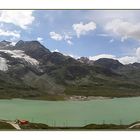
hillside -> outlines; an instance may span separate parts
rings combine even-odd
[[[11,42],[5,41],[0,41],[0,98],[30,98],[35,99],[58,100],[63,100],[73,95],[84,96],[94,96],[117,97],[140,96],[140,64],[136,63],[127,65],[122,64],[117,60],[103,58],[96,61],[91,61],[87,58],[75,59],[69,56],[66,56],[60,53],[56,52],[52,52],[45,47],[37,41],[24,41],[20,40],[15,46],[11,45]]]

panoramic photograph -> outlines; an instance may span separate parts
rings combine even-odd
[[[60,130],[110,130],[140,130],[140,10],[0,10],[0,113],[0,130],[43,130],[47,131]]]

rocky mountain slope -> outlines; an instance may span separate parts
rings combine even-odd
[[[13,46],[11,42],[5,41],[0,41],[0,98],[26,98],[58,100],[67,97],[74,95],[83,96],[96,96],[115,97],[140,96],[140,64],[136,63],[127,65],[122,64],[117,60],[103,58],[96,61],[91,61],[87,58],[83,57],[77,60],[69,56],[66,56],[60,53],[56,52],[51,52],[44,46],[37,41],[23,41],[21,40]]]

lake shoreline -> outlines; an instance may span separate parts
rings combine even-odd
[[[44,97],[32,97],[18,98],[0,98],[0,100],[6,100],[19,99],[28,100],[32,100],[47,101],[90,101],[99,100],[114,99],[118,99],[123,98],[121,99],[127,98],[125,99],[130,98],[135,98],[140,97],[140,96],[130,96],[124,97],[126,96],[120,97],[114,97],[100,96],[81,96],[77,95],[67,96],[63,95],[63,98],[62,95],[57,95],[57,97],[60,96],[59,98],[54,98],[54,96],[53,94],[51,98],[49,94],[49,98],[48,99],[46,95],[45,99]]]
[[[20,130],[20,131],[33,130],[52,130],[50,131],[56,130],[54,131],[58,130],[60,131],[64,130],[62,131],[72,130],[76,131],[77,130],[82,130],[80,131],[85,130],[83,131],[88,130],[88,131],[90,130],[94,130],[94,131],[99,129],[102,130],[133,130],[131,129],[135,130],[139,130],[140,128],[140,122],[136,122],[129,124],[104,124],[106,123],[102,124],[95,124],[93,123],[82,126],[81,127],[79,126],[71,127],[73,126],[51,126],[47,124],[41,123],[35,123],[35,122],[33,123],[28,121],[28,123],[24,124],[22,124],[18,123],[15,119],[14,121],[12,120],[0,120],[0,130],[17,130],[15,131]]]
[[[84,101],[97,100],[111,99],[114,99],[112,97],[108,97],[98,96],[80,96],[72,95],[74,96],[66,97],[67,102],[68,101]]]

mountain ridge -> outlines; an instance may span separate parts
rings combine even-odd
[[[52,52],[44,46],[38,41],[26,41],[20,40],[14,45],[10,42],[5,40],[0,42],[0,98],[32,98],[56,100],[61,100],[74,95],[81,96],[94,96],[115,97],[119,97],[140,96],[140,64],[137,63],[126,65],[121,64],[118,60],[103,58],[93,61],[85,57],[75,59],[69,56],[66,56],[58,52]]]

